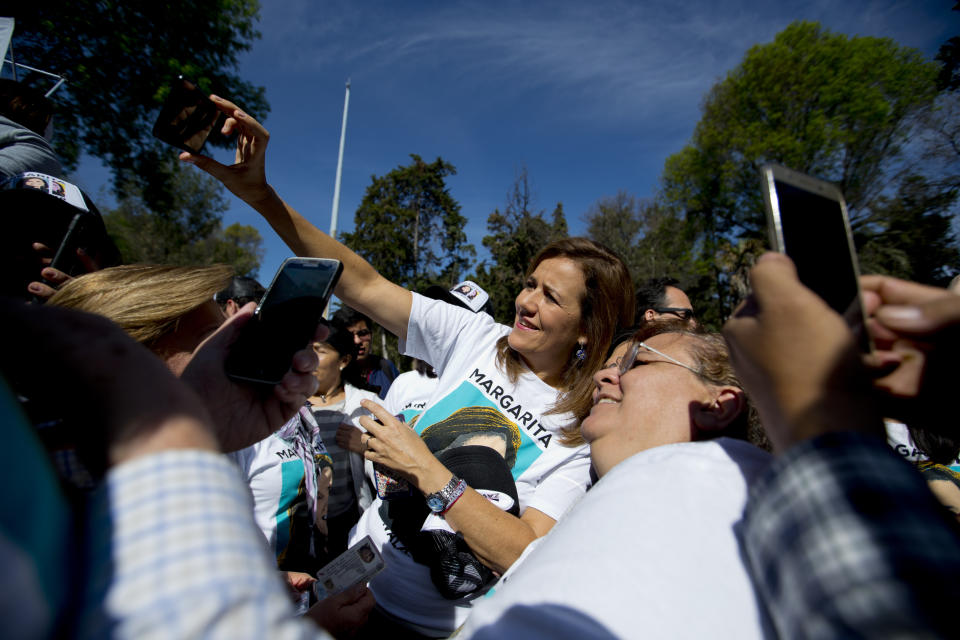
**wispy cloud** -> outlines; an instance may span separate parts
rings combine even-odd
[[[456,91],[461,84],[469,84],[473,93],[484,92],[494,103],[536,93],[540,101],[551,102],[569,117],[590,118],[599,115],[617,122],[668,115],[679,107],[685,117],[695,112],[705,91],[737,63],[751,45],[769,40],[793,19],[815,19],[849,32],[892,36],[897,30],[906,33],[929,28],[928,20],[905,2],[756,2],[718,3],[699,0],[685,3],[604,1],[587,4],[580,2],[518,3],[392,3],[372,6],[367,3],[327,2],[319,9],[310,0],[293,0],[269,11],[263,26],[266,46],[283,62],[308,72],[336,66],[359,71],[391,83],[432,82],[436,90]]]

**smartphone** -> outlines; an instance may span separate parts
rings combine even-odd
[[[317,258],[288,258],[282,264],[260,301],[251,319],[244,327],[236,343],[232,346],[225,363],[226,373],[235,380],[272,385],[278,384],[289,369],[294,353],[306,347],[313,339],[324,310],[342,271],[342,265],[338,260]]]
[[[213,102],[192,82],[183,76],[178,76],[177,80],[172,83],[169,94],[153,127],[153,135],[164,142],[180,149],[193,153],[200,153],[207,138],[219,121],[222,114]]]
[[[847,209],[841,190],[833,184],[778,165],[768,164],[762,167],[763,191],[771,245],[776,250],[789,256],[795,263],[800,280],[847,320],[858,339],[862,351],[870,352],[872,345],[866,327],[859,282],[859,268],[850,228]]]

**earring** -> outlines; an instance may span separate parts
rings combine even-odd
[[[586,354],[583,343],[578,343],[578,348],[575,353],[575,357],[580,364],[585,360]]]

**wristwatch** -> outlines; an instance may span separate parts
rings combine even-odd
[[[467,486],[466,482],[454,475],[446,485],[438,491],[425,496],[427,506],[435,514],[441,515],[450,509],[453,505],[463,494]]]

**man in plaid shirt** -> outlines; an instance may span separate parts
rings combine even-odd
[[[305,618],[298,618],[254,519],[250,495],[235,466],[222,455],[208,407],[157,358],[106,319],[92,315],[2,301],[0,306],[7,328],[1,371],[9,385],[42,401],[53,395],[84,412],[85,442],[93,450],[99,445],[107,471],[88,506],[73,513],[58,489],[52,468],[8,388],[0,379],[0,410],[5,428],[0,474],[9,488],[0,501],[0,564],[6,568],[0,580],[5,637],[107,637],[124,638],[245,637],[284,638],[329,637],[314,621],[336,634],[360,626],[373,603],[363,584],[313,607]],[[188,369],[205,381],[207,396],[228,400],[245,391],[225,378],[222,361],[240,326],[233,322],[223,326],[195,352]],[[310,372],[317,357],[306,349],[282,391],[287,419],[317,386]],[[51,367],[71,385],[49,385]],[[270,429],[254,416],[247,427]]]
[[[883,415],[926,424],[949,422],[950,383],[957,378],[946,369],[960,356],[956,335],[960,322],[960,296],[938,289],[873,275],[862,279],[866,308],[873,313],[869,326],[877,350],[862,362],[853,335],[842,318],[798,281],[793,263],[781,254],[766,254],[751,272],[753,293],[724,327],[735,366],[757,407],[779,458],[751,492],[743,527],[745,550],[758,591],[779,636],[790,638],[881,637],[945,637],[957,635],[956,605],[960,600],[960,529],[951,514],[937,501],[920,475],[883,441]]]

